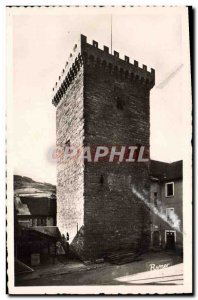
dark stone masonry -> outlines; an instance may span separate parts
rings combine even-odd
[[[53,90],[53,103],[56,107],[57,147],[59,153],[63,153],[66,146],[81,148],[90,145],[92,149],[97,146],[117,146],[117,152],[123,146],[143,145],[149,149],[150,139],[150,109],[149,98],[150,92],[155,82],[155,70],[148,71],[145,65],[141,68],[136,60],[132,65],[126,55],[123,61],[119,57],[119,53],[115,51],[111,56],[108,47],[104,46],[104,50],[98,49],[98,43],[93,40],[93,45],[88,44],[85,36],[81,35],[80,41],[75,47]],[[150,197],[149,162],[110,162],[102,160],[98,162],[89,162],[76,158],[65,159],[60,155],[58,163],[57,200],[57,225],[63,234],[69,233],[71,246],[83,260],[93,259],[103,257],[109,253],[118,249],[131,249],[136,250],[147,249],[150,244],[150,236],[151,222],[149,209],[138,195],[139,192],[148,202]]]

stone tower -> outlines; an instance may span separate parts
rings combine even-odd
[[[137,61],[130,62],[129,57],[119,58],[119,53],[110,54],[108,47],[104,46],[103,50],[98,48],[98,43],[94,40],[92,45],[88,43],[85,36],[81,35],[79,42],[74,46],[73,51],[60,76],[58,81],[53,89],[53,98],[52,102],[56,107],[57,147],[60,158],[57,167],[57,225],[63,234],[69,233],[71,246],[83,260],[102,257],[115,250],[128,248],[137,250],[148,248],[150,241],[150,213],[145,201],[149,201],[150,188],[149,177],[149,162],[111,162],[105,161],[91,162],[81,159],[63,159],[62,155],[66,146],[71,147],[84,148],[88,145],[92,148],[103,145],[111,145],[119,147],[129,145],[142,145],[149,149],[150,129],[150,106],[149,102],[150,92],[155,82],[155,70],[148,71],[146,66],[140,67]]]

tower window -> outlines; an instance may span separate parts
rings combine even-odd
[[[117,97],[117,104],[116,104],[118,109],[121,110],[125,109],[124,108],[124,104],[121,98],[119,97]]]
[[[100,184],[102,185],[104,182],[104,178],[102,174],[100,177]]]

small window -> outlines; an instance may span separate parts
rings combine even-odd
[[[33,224],[33,220],[30,218],[29,222],[29,226],[31,226],[32,228]]]
[[[32,224],[33,228],[35,226],[37,226],[37,220],[38,219],[34,218],[32,220]]]
[[[100,184],[102,185],[104,182],[104,176],[102,174],[100,177]]]
[[[154,192],[154,206],[157,207],[158,206],[157,199],[157,192]]]
[[[165,186],[165,196],[168,197],[173,197],[174,195],[174,182],[169,182],[171,183],[166,183]]]
[[[41,218],[41,226],[46,226],[47,225],[46,222],[46,218]]]
[[[123,110],[124,106],[124,104],[121,98],[117,97],[117,107],[119,110]]]
[[[173,213],[174,215],[174,208],[166,208],[166,216],[168,221],[171,222],[173,218],[172,217]]]
[[[38,218],[37,221],[37,226],[41,226],[41,218]]]

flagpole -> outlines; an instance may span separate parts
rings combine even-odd
[[[112,14],[111,16],[111,55],[112,53]]]

